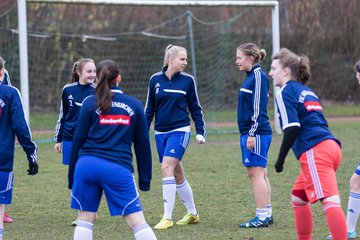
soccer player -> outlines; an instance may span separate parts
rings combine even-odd
[[[63,87],[61,100],[59,117],[55,129],[55,134],[54,138],[56,142],[54,148],[57,153],[62,153],[62,163],[65,165],[69,165],[70,157],[75,129],[78,124],[78,119],[80,108],[84,99],[90,95],[94,95],[96,86],[94,82],[96,78],[96,67],[94,61],[89,58],[84,58],[74,63],[72,70],[72,74],[68,84]],[[71,223],[74,227],[76,224],[76,220]]]
[[[0,74],[0,84],[9,85],[11,86],[10,76],[5,68],[5,62],[6,62],[0,55],[0,71],[3,71]],[[10,216],[6,213],[4,213],[3,222],[8,223],[12,223],[13,221],[13,219],[9,217]]]
[[[28,175],[36,175],[38,171],[37,156],[37,146],[32,140],[31,133],[27,121],[26,121],[21,98],[19,91],[15,88],[4,84],[0,84],[0,131],[1,135],[0,140],[0,240],[3,240],[4,229],[3,225],[5,209],[7,204],[11,204],[12,200],[13,182],[13,169],[15,146],[15,135],[26,153],[29,164]],[[3,64],[5,62],[0,60],[0,80],[4,79],[5,71]]]
[[[65,165],[69,165],[72,142],[76,126],[77,126],[79,113],[82,102],[86,97],[95,93],[95,88],[96,86],[94,82],[96,78],[96,67],[94,61],[89,58],[84,58],[74,63],[72,70],[72,74],[68,84],[65,85],[62,91],[62,96],[61,100],[59,118],[56,124],[54,138],[56,143],[54,147],[56,152],[61,153],[62,151],[62,163]]]
[[[152,157],[148,130],[143,107],[140,101],[135,98],[122,93],[118,85],[121,79],[117,65],[112,60],[103,60],[97,67],[98,80],[95,95],[87,97],[82,104],[78,121],[82,123],[76,127],[69,169],[69,188],[72,188],[71,207],[80,211],[74,234],[74,240],[92,240],[93,226],[96,220],[96,214],[104,191],[111,216],[122,215],[125,221],[133,230],[136,240],[152,240],[156,239],[154,232],[146,222],[143,213],[133,174],[134,170],[132,158],[132,143],[136,156],[140,190],[149,192],[152,173]]]
[[[310,88],[305,85],[311,77],[309,62],[307,56],[299,56],[286,48],[282,48],[279,52],[275,53],[272,59],[271,69],[269,74],[273,79],[275,85],[281,88],[280,92],[276,97],[276,102],[280,118],[280,122],[284,135],[275,168],[277,172],[282,172],[285,158],[291,147],[301,166],[301,170],[298,176],[292,191],[292,204],[294,213],[297,235],[299,240],[312,240],[313,218],[310,204],[320,201],[321,202],[332,237],[336,240],[342,240],[347,239],[347,232],[345,216],[341,206],[336,177],[336,172],[342,159],[340,143],[332,134],[323,113],[321,105],[317,96]]]
[[[149,129],[155,114],[155,122],[154,126],[157,151],[161,165],[164,212],[162,219],[154,228],[157,229],[167,229],[173,226],[173,222],[172,215],[175,203],[176,191],[187,209],[187,214],[180,220],[175,223],[178,225],[185,225],[199,222],[199,215],[196,209],[192,190],[185,176],[182,160],[190,140],[190,126],[189,111],[195,124],[196,132],[196,141],[200,144],[204,144],[206,135],[205,124],[201,107],[197,92],[196,82],[193,76],[184,72],[187,65],[187,50],[181,46],[169,45],[165,49],[164,64],[162,71],[156,73],[151,76],[149,83],[145,111]]]
[[[355,230],[359,215],[360,211],[360,161],[355,171],[350,180],[350,190],[347,211],[347,223],[348,235],[348,239],[353,239],[357,237],[357,234]],[[359,85],[360,83],[360,60],[359,60],[355,63],[354,68]],[[332,235],[331,235],[326,238],[327,239],[332,239]]]
[[[253,228],[266,227],[273,222],[272,213],[272,207],[270,201],[270,194],[271,190],[269,180],[267,176],[267,160],[268,152],[272,138],[272,131],[267,113],[267,106],[269,95],[269,80],[259,64],[266,56],[265,50],[252,43],[246,43],[239,46],[236,53],[236,63],[240,71],[246,72],[247,77],[239,90],[238,100],[237,118],[240,135],[240,144],[242,155],[242,163],[247,169],[248,175],[252,184],[256,208],[256,216],[245,223],[240,224],[240,228]]]

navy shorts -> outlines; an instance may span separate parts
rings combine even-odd
[[[133,175],[129,169],[116,163],[94,156],[85,155],[80,157],[79,158],[75,167],[74,180],[71,197],[71,208],[82,211],[93,212],[97,212],[101,201],[102,193],[104,192],[106,198],[109,211],[111,216],[126,215],[137,212],[142,211],[140,200]]]
[[[360,175],[360,163],[359,163],[354,173],[358,175]]]
[[[6,172],[0,171],[0,204],[11,204],[12,200],[13,182],[13,172]]]
[[[164,156],[174,157],[175,158],[181,160],[190,141],[190,132],[176,131],[172,132],[168,132],[168,133],[157,134],[155,135],[156,145],[160,163],[162,163],[162,160]]]
[[[240,144],[242,155],[242,162],[245,167],[262,167],[266,168],[267,164],[268,153],[270,146],[272,138],[272,135],[256,135],[255,138],[255,147],[249,151],[246,146],[248,135],[241,135],[240,138]]]
[[[65,165],[69,165],[71,156],[72,146],[72,141],[63,141],[62,144],[62,163]]]

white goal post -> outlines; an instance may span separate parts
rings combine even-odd
[[[272,49],[273,53],[278,51],[280,48],[280,38],[279,15],[279,1],[262,1],[258,0],[248,1],[235,0],[231,1],[225,0],[17,0],[18,4],[18,14],[19,34],[20,68],[21,89],[24,105],[25,113],[28,120],[30,116],[29,101],[28,65],[27,33],[26,2],[49,3],[63,3],[102,4],[132,6],[136,5],[151,6],[208,6],[237,6],[260,7],[272,7]],[[274,108],[275,132],[280,133],[281,131],[279,121],[276,115],[276,105],[274,101]],[[278,91],[278,88],[274,86],[274,97]]]

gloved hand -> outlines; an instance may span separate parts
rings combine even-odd
[[[275,165],[276,172],[279,173],[283,171],[283,163],[280,162],[279,164],[279,161],[277,161]]]
[[[37,162],[29,162],[29,169],[27,171],[29,176],[30,175],[36,175],[38,172],[39,168]]]
[[[204,138],[201,134],[197,134],[196,136],[196,140],[198,144],[205,144],[206,141],[205,136]]]

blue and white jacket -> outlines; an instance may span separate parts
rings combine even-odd
[[[284,130],[289,127],[299,127],[299,132],[292,146],[292,149],[298,160],[301,154],[312,148],[319,143],[325,140],[330,139],[336,141],[339,145],[341,145],[340,141],[335,138],[329,128],[327,122],[323,113],[323,109],[316,94],[308,87],[295,80],[289,80],[280,90],[276,98],[277,109],[281,127]]]
[[[80,123],[76,128],[69,167],[69,188],[72,188],[74,170],[78,157],[85,155],[96,156],[123,166],[134,172],[132,152],[132,144],[134,144],[134,150],[136,157],[139,180],[139,188],[144,191],[150,190],[150,185],[152,174],[152,156],[150,144],[149,133],[144,113],[144,109],[141,103],[138,99],[122,93],[119,87],[112,87],[113,96],[111,109],[106,114],[102,114],[97,105],[97,100],[95,95],[87,97],[84,101],[80,111],[79,120]]]
[[[261,135],[268,135],[272,134],[272,130],[269,122],[269,118],[267,114],[267,105],[269,97],[269,83],[268,79],[266,75],[259,65],[255,65],[249,72],[246,72],[247,76],[243,84],[240,89],[238,97],[238,103],[237,118],[239,130],[241,135],[255,136],[256,134]]]
[[[26,154],[29,162],[37,162],[37,145],[33,142],[30,130],[27,122],[25,116],[21,98],[20,93],[15,87],[0,84],[0,171],[9,172],[13,171],[15,135]]]
[[[79,112],[83,101],[87,96],[95,94],[95,89],[96,85],[95,83],[91,84],[82,85],[78,82],[73,82],[75,83],[66,84],[62,91],[62,97],[61,101],[59,117],[55,127],[55,134],[54,139],[57,144],[63,141],[63,140],[68,141],[72,141],[74,134],[78,121]]]
[[[196,83],[194,78],[192,75],[182,72],[177,73],[170,79],[165,75],[166,67],[163,70],[152,75],[149,82],[145,112],[149,129],[154,115],[155,113],[155,123],[154,130],[160,132],[167,132],[184,127],[190,126],[189,111],[195,124],[196,133],[206,137],[205,123],[201,105],[198,97]]]

